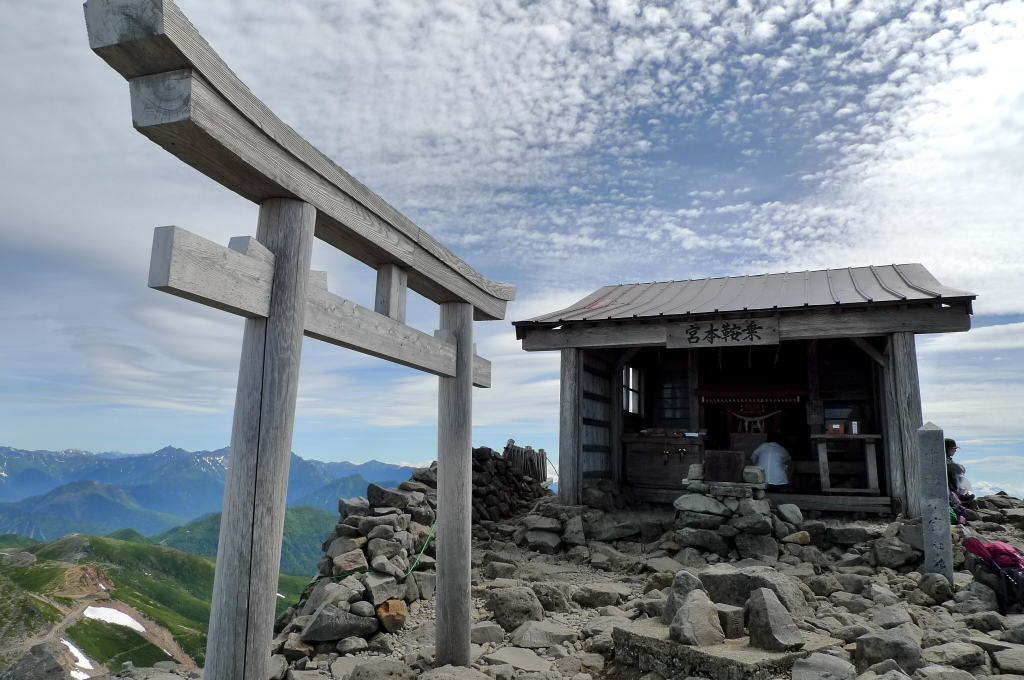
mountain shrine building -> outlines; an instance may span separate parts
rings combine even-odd
[[[923,424],[915,334],[969,331],[974,294],[943,286],[920,263],[745,276],[605,286],[564,310],[513,323],[525,351],[561,351],[559,494],[564,503],[579,503],[583,487],[607,479],[630,500],[669,503],[679,496],[690,465],[725,451],[746,458],[762,443],[777,442],[792,457],[787,485],[769,486],[767,495],[775,502],[793,502],[803,509],[920,514],[917,430]]]

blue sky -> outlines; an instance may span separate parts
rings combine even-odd
[[[557,309],[603,284],[851,265],[922,262],[945,284],[978,293],[974,331],[919,340],[925,414],[962,442],[961,454],[976,481],[1024,490],[1024,418],[1024,228],[1024,5],[1020,2],[670,2],[345,0],[251,1],[181,0],[180,6],[232,68],[286,122],[490,278],[520,285],[509,320]],[[0,291],[0,444],[23,448],[151,451],[168,444],[196,450],[227,444],[241,336],[240,319],[145,288],[153,227],[172,223],[219,242],[255,232],[256,208],[178,161],[131,129],[127,84],[88,49],[79,2],[38,0],[0,5],[0,92]],[[294,450],[307,458],[418,462],[433,459],[436,447],[436,379],[307,339],[304,349]],[[557,355],[522,353],[507,322],[476,323],[479,352],[494,362],[495,386],[476,393],[474,442],[500,448],[508,438],[555,451],[557,439]],[[328,270],[331,291],[372,307],[373,270],[318,245],[313,266]],[[409,322],[428,332],[436,326],[437,306],[412,295]]]

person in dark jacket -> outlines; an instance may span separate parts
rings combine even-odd
[[[947,475],[947,483],[949,491],[957,495],[962,502],[968,502],[974,500],[974,495],[970,493],[969,489],[965,483],[966,468],[952,459],[958,449],[955,439],[945,438],[945,444]]]

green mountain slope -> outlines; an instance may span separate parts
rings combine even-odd
[[[324,538],[331,533],[337,521],[337,515],[309,506],[288,507],[285,516],[284,536],[280,568],[283,573],[299,576],[307,576],[316,573],[316,565],[322,554],[321,545]],[[150,539],[157,544],[202,556],[215,557],[218,545],[221,513],[211,514],[182,526],[171,529]]]
[[[114,584],[107,594],[133,607],[171,632],[182,649],[199,664],[203,664],[214,575],[214,560],[165,547],[83,535],[69,535],[55,541],[35,545],[25,550],[38,558],[36,563],[26,566],[0,561],[0,648],[44,631],[64,614],[45,602],[47,598],[69,610],[76,603],[65,596],[53,597],[64,588],[65,571],[91,565]],[[95,638],[96,653],[119,662],[116,649],[119,639],[144,657],[152,651],[118,627],[103,632],[84,626],[76,629],[76,635]],[[308,582],[307,578],[281,575],[277,591],[286,597],[279,598],[278,609],[283,610],[289,602],[295,602]]]
[[[18,534],[45,541],[69,533],[83,533],[104,534],[128,527],[145,534],[154,534],[184,523],[182,517],[143,508],[132,495],[123,489],[109,484],[92,481],[79,481],[59,487],[43,495],[27,498],[17,502],[0,505],[0,532]]]
[[[11,533],[0,535],[0,549],[4,549],[13,548],[18,549],[28,547],[37,543],[39,541],[17,534]]]

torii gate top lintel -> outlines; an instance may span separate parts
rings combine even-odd
[[[470,551],[472,385],[490,386],[490,363],[474,354],[472,321],[502,319],[516,287],[488,280],[298,135],[260,102],[225,64],[171,0],[87,0],[84,9],[91,48],[129,82],[133,125],[144,135],[186,163],[261,207],[256,237],[235,237],[226,248],[177,227],[156,228],[149,277],[150,287],[246,317],[235,406],[206,657],[206,680],[266,679],[273,624],[302,339],[305,335],[439,375],[436,632],[436,664],[470,664]],[[325,273],[309,271],[314,236],[378,270],[375,306],[370,310],[328,292]],[[439,304],[439,331],[432,336],[405,325],[406,287]]]
[[[515,285],[491,282],[305,140],[284,123],[241,82],[171,0],[88,0],[84,7],[90,47],[130,83],[133,124],[143,134],[191,166],[244,197],[258,203],[268,198],[298,198],[317,208],[315,236],[373,267],[391,263],[407,271],[409,288],[438,303],[457,301],[473,303],[475,320],[504,319],[506,302],[515,299]]]

